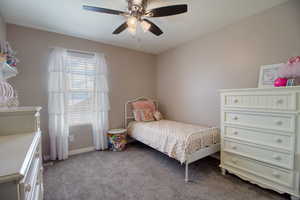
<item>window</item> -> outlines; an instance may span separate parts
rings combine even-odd
[[[109,101],[109,90],[107,80],[107,67],[104,54],[94,53],[83,53],[58,47],[55,47],[50,55],[48,70],[49,70],[48,95],[49,130],[51,146],[51,160],[57,159],[62,160],[68,158],[68,138],[70,130],[70,126],[85,124],[91,125],[94,145],[96,150],[103,150],[107,148],[107,133],[109,126],[109,118],[108,113],[110,108]]]
[[[88,54],[70,51],[68,51],[68,67],[69,71],[68,76],[68,90],[69,95],[68,100],[69,122],[69,126],[83,124],[92,124],[93,102],[93,97],[95,90],[96,68],[96,60],[94,54]]]

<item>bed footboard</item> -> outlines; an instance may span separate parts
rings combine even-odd
[[[189,174],[188,170],[189,164],[201,159],[210,155],[216,154],[215,153],[220,151],[220,143],[217,144],[211,145],[210,146],[199,150],[187,156],[187,160],[185,162],[185,182],[189,182]]]

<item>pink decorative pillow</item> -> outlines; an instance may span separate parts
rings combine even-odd
[[[135,121],[140,122],[142,121],[142,111],[144,110],[133,110],[133,114],[134,114]]]
[[[133,109],[134,110],[141,110],[150,109],[151,112],[154,113],[156,109],[155,106],[154,102],[149,100],[145,101],[140,101],[134,102],[132,103]]]
[[[142,121],[146,122],[153,121],[155,120],[153,114],[152,110],[148,109],[144,109],[146,110],[142,110]]]
[[[142,121],[146,122],[150,121],[154,121],[155,120],[152,112],[150,109],[145,109],[143,110],[135,110],[133,111],[134,115],[135,121],[141,122]]]
[[[153,121],[155,120],[153,115],[156,109],[154,102],[149,100],[144,100],[140,101],[134,102],[132,104],[134,116],[135,117],[135,121]]]
[[[156,111],[155,111],[153,115],[156,121],[159,121],[163,119],[163,117],[161,113],[162,112]]]

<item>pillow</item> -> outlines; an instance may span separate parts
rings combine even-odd
[[[153,115],[153,113],[151,109],[144,109],[146,110],[142,110],[142,121],[147,122],[156,120],[155,119]]]
[[[134,102],[132,103],[133,109],[134,110],[141,110],[150,109],[151,112],[154,113],[156,109],[155,106],[154,102],[149,100],[145,101],[144,99],[144,101],[140,101]]]
[[[134,115],[135,121],[141,122],[142,121],[146,122],[153,121],[155,120],[153,114],[153,112],[149,109],[143,109],[141,110],[135,110],[133,111]]]
[[[155,111],[153,115],[156,121],[159,121],[163,119],[163,117],[161,113],[162,112],[156,111]]]
[[[142,110],[133,110],[134,117],[135,121],[140,122],[142,121]]]

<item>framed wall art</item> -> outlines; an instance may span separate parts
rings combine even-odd
[[[278,64],[267,65],[261,66],[259,78],[258,87],[261,88],[267,88],[274,87],[274,81],[279,77],[278,74],[279,67],[282,66],[282,63]]]

